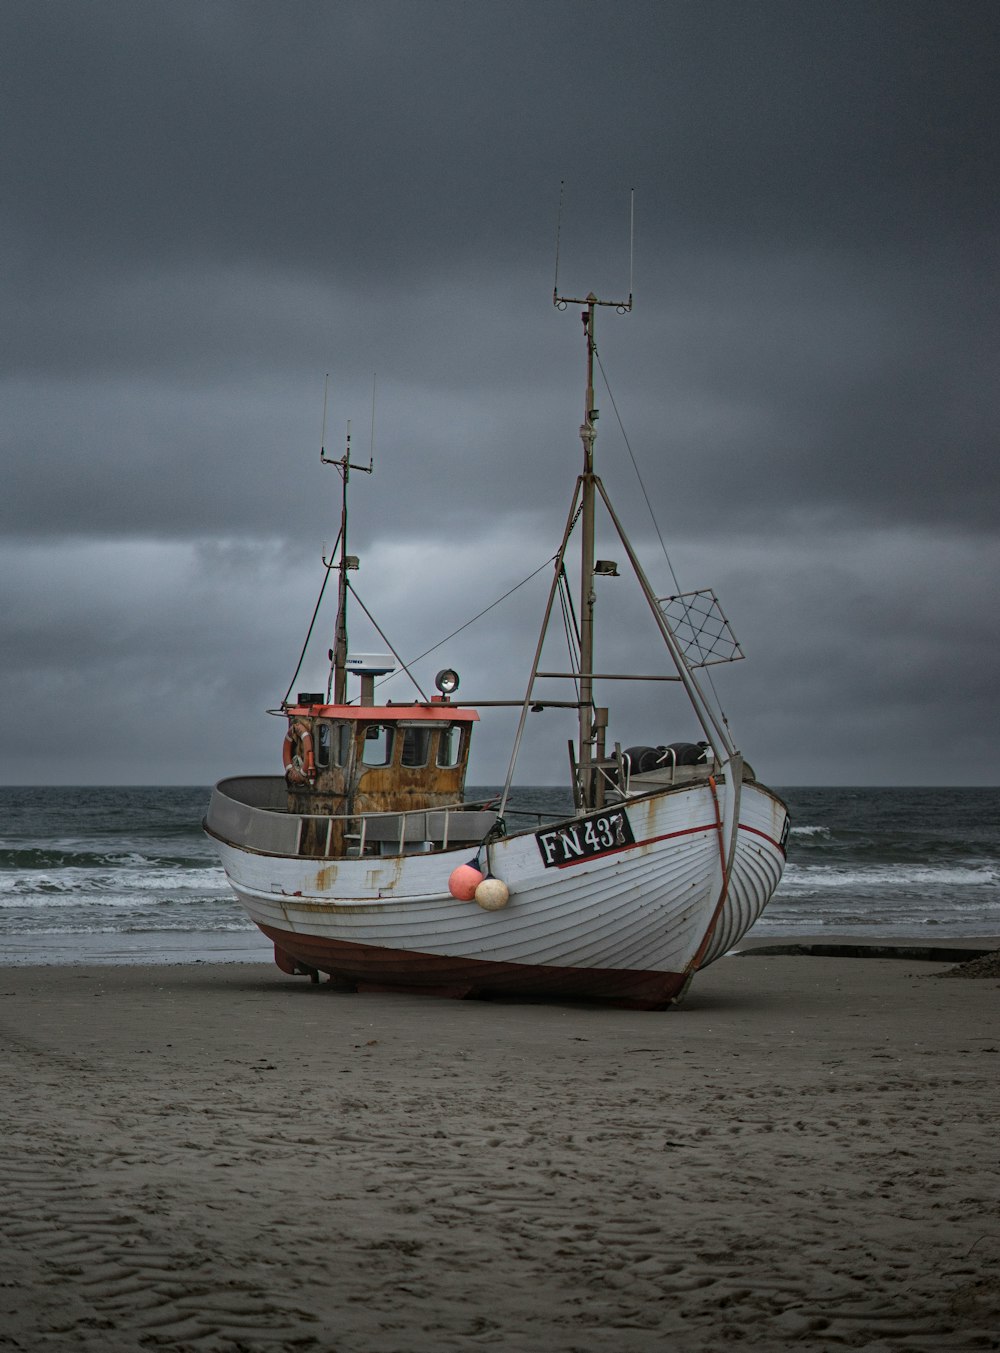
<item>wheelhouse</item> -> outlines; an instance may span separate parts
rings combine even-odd
[[[377,705],[343,705],[316,703],[301,698],[285,710],[288,723],[284,753],[290,812],[347,814],[409,811],[454,804],[463,797],[470,747],[471,728],[480,716],[472,709],[457,707],[439,696],[428,703]]]

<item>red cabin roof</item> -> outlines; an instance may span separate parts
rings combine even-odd
[[[427,704],[394,704],[386,706],[362,705],[295,705],[287,707],[286,712],[289,716],[305,715],[338,720],[374,722],[385,724],[404,721],[408,723],[420,721],[435,722],[468,722],[479,721],[479,715],[474,709],[452,705],[443,701]]]

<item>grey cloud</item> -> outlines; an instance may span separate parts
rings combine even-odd
[[[544,558],[562,523],[578,462],[582,377],[579,319],[551,310],[558,182],[565,177],[559,285],[619,298],[628,288],[628,188],[636,186],[635,312],[600,314],[599,347],[646,488],[686,581],[728,584],[753,661],[718,677],[738,708],[748,753],[790,780],[920,778],[919,739],[933,728],[962,748],[961,779],[995,775],[984,670],[996,664],[989,595],[976,580],[992,564],[996,522],[997,158],[994,105],[1000,12],[993,3],[868,2],[546,3],[195,3],[133,5],[14,0],[0,9],[0,226],[5,321],[0,333],[3,691],[12,711],[30,691],[60,703],[82,729],[124,719],[167,779],[208,779],[242,738],[250,763],[271,757],[274,730],[259,711],[279,694],[311,605],[318,551],[333,538],[337,475],[318,466],[324,374],[331,373],[326,447],[339,455],[349,417],[358,454],[367,454],[372,376],[377,370],[376,478],[358,482],[351,523],[365,588],[416,650],[411,584],[432,557],[441,632]],[[599,466],[649,555],[658,547],[610,399],[601,391]],[[469,651],[470,677],[491,689],[528,626],[528,606],[496,615]],[[90,733],[60,779],[125,776]],[[37,777],[19,713],[4,725],[5,778]],[[631,737],[661,717],[637,698],[622,716]],[[209,695],[216,707],[210,738],[192,731]],[[414,575],[405,586],[378,562],[389,558]],[[501,755],[484,731],[485,767]],[[454,579],[440,549],[462,560]],[[611,639],[632,654],[630,629]]]

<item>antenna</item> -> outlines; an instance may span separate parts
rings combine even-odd
[[[553,292],[553,304],[562,311],[570,304],[598,305],[611,307],[621,314],[629,313],[633,307],[634,214],[635,189],[630,189],[629,262],[629,288],[627,301],[600,300],[592,294],[583,298],[561,295],[558,288],[558,273],[564,181],[561,181],[556,239],[555,282]]]
[[[564,180],[560,180],[560,184],[559,203],[557,221],[555,257],[555,274],[553,294],[553,303],[557,305],[558,289],[559,251],[560,247],[561,223],[564,187],[565,185]]]
[[[330,464],[338,466],[345,477],[351,469],[370,474],[373,472],[374,422],[374,377],[373,384],[370,459],[368,467],[351,460],[351,420],[347,419],[346,443],[344,455],[340,458],[328,457],[325,452],[325,431],[327,411],[327,398],[329,379],[329,374],[327,374],[324,392],[323,430],[321,441],[320,461],[324,464]]]
[[[631,304],[633,293],[633,273],[634,251],[634,214],[635,192],[634,187],[630,190],[630,228],[629,237],[630,251],[629,274],[629,300]]]
[[[325,434],[327,414],[328,389],[329,385],[329,373],[325,373],[323,409],[321,436],[321,460],[325,460]]]

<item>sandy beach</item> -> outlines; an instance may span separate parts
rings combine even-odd
[[[0,1174],[0,1347],[16,1349],[325,1350],[350,1352],[495,1348],[547,1353],[783,1348],[893,1350],[979,1349],[1000,1347],[997,1092],[1000,1040],[997,979],[946,980],[947,964],[897,959],[757,955],[727,958],[699,976],[684,1006],[660,1015],[579,1005],[463,1003],[376,994],[344,995],[256,964],[0,968],[3,1164]]]

